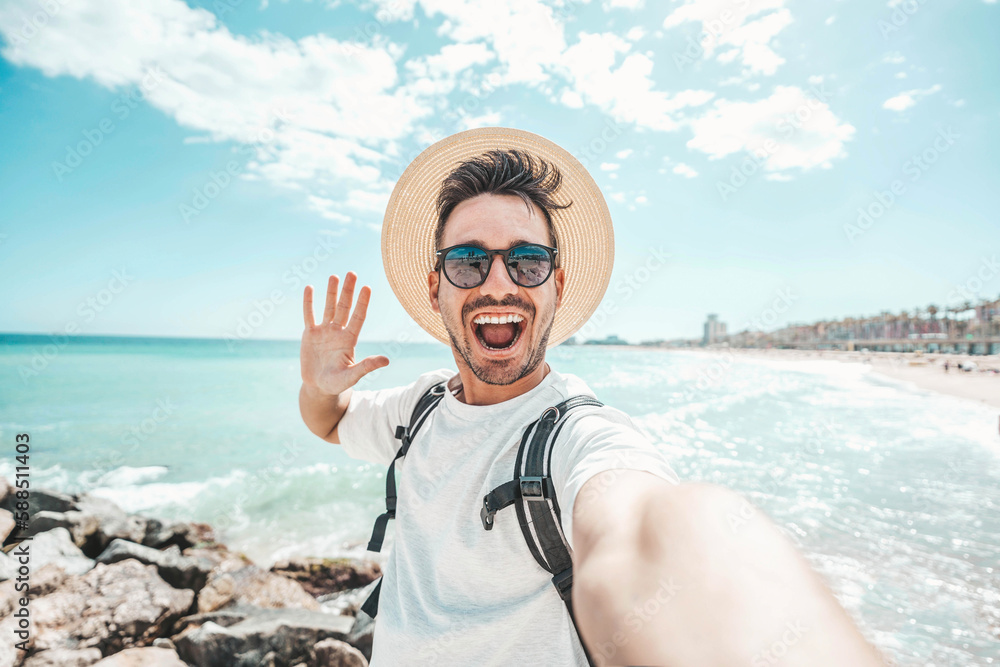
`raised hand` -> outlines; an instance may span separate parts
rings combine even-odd
[[[304,317],[305,325],[300,352],[302,379],[305,384],[329,395],[338,395],[354,385],[367,373],[388,365],[389,359],[382,355],[367,357],[356,363],[354,357],[355,349],[360,331],[365,319],[371,291],[367,285],[361,288],[353,315],[350,314],[357,274],[347,272],[339,299],[337,293],[339,278],[335,275],[330,276],[323,319],[318,325],[314,319],[312,285],[306,285],[304,295]]]

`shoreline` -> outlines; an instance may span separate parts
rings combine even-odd
[[[782,360],[823,360],[867,365],[873,371],[885,377],[910,383],[921,389],[968,400],[1000,409],[1000,373],[984,372],[984,368],[1000,370],[1000,355],[969,355],[963,354],[872,352],[825,350],[762,349],[750,348],[644,348],[712,354],[732,353],[737,356]],[[979,370],[970,372],[960,371],[957,365],[974,362]],[[946,360],[949,364],[949,371],[945,373],[944,366]]]

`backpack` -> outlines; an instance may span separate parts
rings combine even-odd
[[[480,515],[485,530],[493,529],[495,513],[510,505],[514,505],[525,541],[533,557],[543,569],[552,575],[551,581],[564,603],[575,628],[576,623],[572,607],[572,564],[571,555],[560,523],[560,511],[553,482],[549,474],[554,444],[570,410],[582,406],[604,406],[601,402],[589,396],[578,395],[549,408],[525,428],[517,454],[513,479],[495,488],[484,497]],[[402,443],[389,467],[386,477],[386,511],[377,518],[367,550],[377,552],[381,550],[387,521],[395,518],[396,503],[395,462],[406,454],[416,434],[447,391],[445,382],[440,382],[427,390],[416,403],[408,426],[397,425],[395,435]],[[360,610],[374,619],[376,615],[381,582],[381,577]],[[581,638],[579,639],[590,666],[595,664]]]

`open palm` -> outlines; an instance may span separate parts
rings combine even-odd
[[[360,331],[365,319],[371,291],[367,285],[361,288],[353,315],[351,311],[357,274],[347,272],[339,299],[337,293],[339,278],[335,274],[329,278],[325,310],[322,320],[318,325],[314,320],[313,301],[313,289],[311,285],[305,287],[304,298],[304,317],[305,325],[300,352],[302,379],[305,384],[319,388],[322,392],[332,395],[340,394],[357,383],[367,373],[389,364],[388,358],[382,355],[367,357],[355,363],[355,349]]]

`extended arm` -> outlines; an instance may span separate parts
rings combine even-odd
[[[739,495],[717,486],[691,483],[673,485],[643,470],[609,470],[593,477],[581,488],[573,509],[574,573],[574,611],[583,640],[597,665],[723,665],[832,667],[846,665],[865,667],[884,664],[819,577],[771,521]]]

